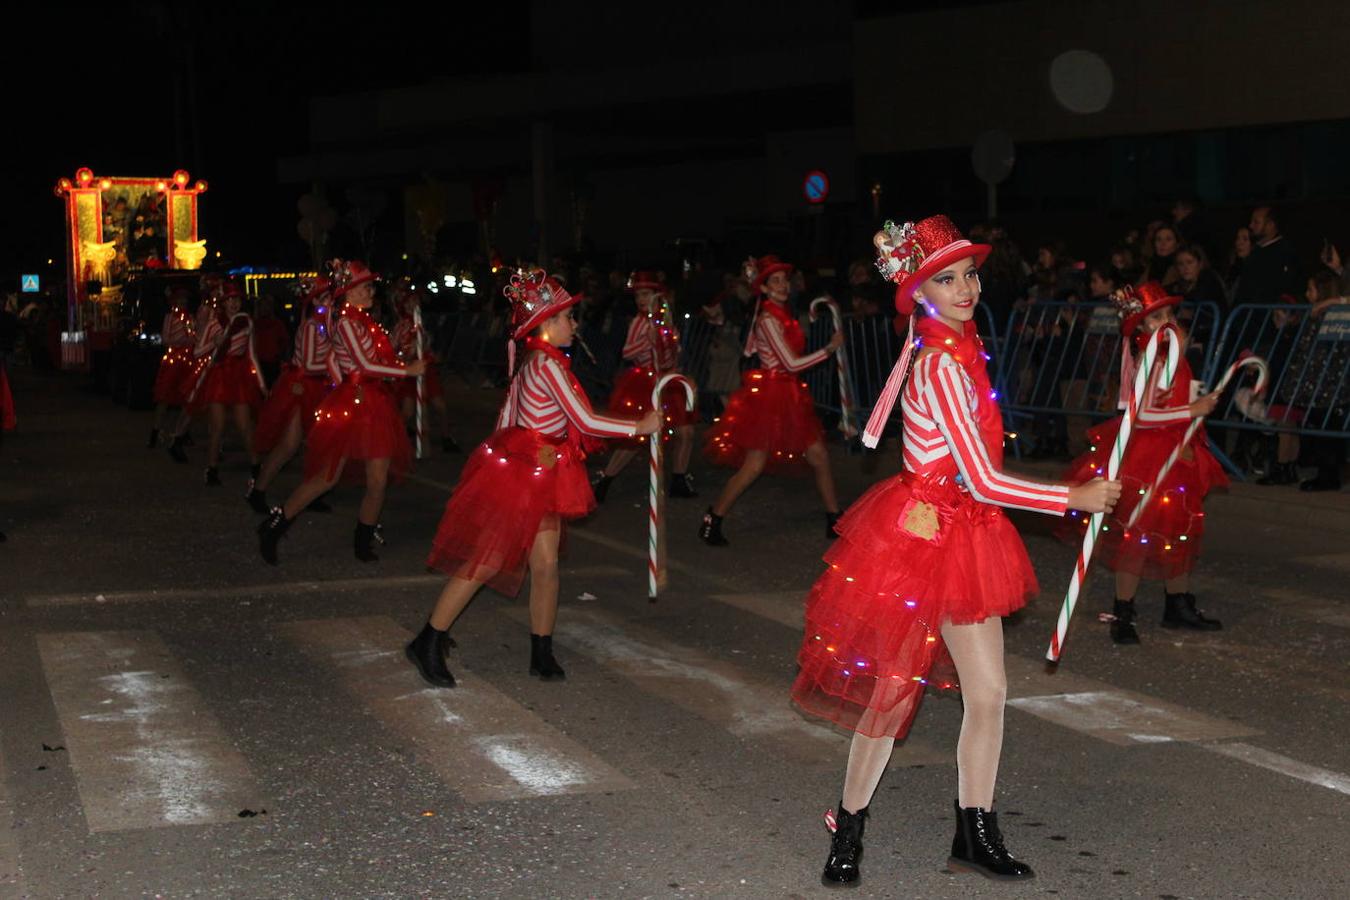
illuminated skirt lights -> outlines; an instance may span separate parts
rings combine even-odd
[[[528,565],[529,553],[541,528],[560,528],[562,520],[583,517],[595,509],[595,499],[587,477],[583,454],[562,438],[548,437],[530,429],[514,426],[496,431],[472,453],[446,506],[427,560],[427,566],[457,577],[482,582],[501,594],[512,596],[518,592]]]
[[[167,406],[185,406],[204,363],[193,358],[191,350],[187,348],[170,348],[163,354],[157,371],[153,389],[153,398],[155,403]]]
[[[723,414],[712,426],[705,437],[704,456],[713,465],[738,468],[743,464],[747,450],[761,450],[768,454],[766,471],[777,474],[802,474],[809,470],[803,454],[807,448],[823,440],[823,430],[815,411],[808,388],[795,375],[754,368],[743,375],[742,387],[732,395]]]
[[[261,403],[263,395],[250,359],[245,356],[227,356],[210,366],[195,393],[189,400],[189,410],[195,413],[212,404],[219,404],[227,406],[248,405],[256,409]]]
[[[1013,613],[1039,591],[1036,578],[1020,536],[999,507],[981,503],[955,485],[904,473],[876,485],[846,511],[836,527],[840,536],[824,557],[829,567],[813,585],[806,602],[804,639],[798,656],[799,672],[790,694],[801,710],[870,737],[905,736],[927,687],[956,688],[955,670],[942,639],[941,628],[947,623],[966,625]]]
[[[1138,502],[1182,437],[1189,423],[1181,423],[1161,428],[1134,428],[1120,470],[1123,493],[1113,513],[1105,518],[1103,530],[1098,537],[1094,560],[1114,571],[1125,571],[1145,578],[1164,580],[1190,572],[1200,553],[1204,530],[1203,500],[1211,490],[1226,488],[1230,481],[1209,448],[1203,427],[1195,434],[1132,528],[1124,528]],[[1092,449],[1071,463],[1064,477],[1071,484],[1084,482],[1105,473],[1121,420],[1118,416],[1091,429],[1087,435]],[[1090,518],[1087,514],[1070,512],[1055,533],[1070,545],[1079,545]]]
[[[280,442],[294,415],[299,414],[302,430],[308,431],[313,424],[316,411],[328,390],[328,382],[326,376],[306,374],[304,370],[295,366],[287,366],[273,386],[260,411],[254,434],[254,450],[259,453],[267,453]]]
[[[609,399],[607,409],[611,415],[624,418],[642,418],[651,408],[651,393],[657,382],[657,376],[654,370],[642,367],[631,367],[622,371],[616,378],[614,388]],[[687,425],[696,424],[699,420],[697,409],[691,411],[686,408],[686,392],[679,384],[669,384],[663,391],[661,396],[664,425],[663,433],[668,440],[672,429]],[[646,437],[612,440],[611,445],[637,448],[646,446]]]
[[[383,382],[346,380],[327,395],[317,407],[308,435],[304,466],[305,480],[320,476],[329,479],[336,477],[346,483],[363,483],[365,478],[365,460],[390,459],[389,479],[398,482],[412,467],[413,452],[401,418],[387,386]]]

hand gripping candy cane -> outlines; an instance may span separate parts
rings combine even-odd
[[[426,400],[425,375],[418,375],[415,380],[416,390],[415,425],[415,436],[416,440],[415,455],[418,460],[425,457],[425,436]],[[414,305],[412,313],[414,328],[416,359],[421,362],[424,357],[424,334],[420,307]]]
[[[1165,336],[1167,340],[1167,353],[1165,365],[1158,382],[1160,389],[1170,387],[1177,368],[1180,346],[1179,336],[1172,328],[1161,328],[1151,335],[1144,351],[1143,364],[1137,368],[1132,392],[1112,449],[1105,474],[1107,481],[1117,480],[1120,466],[1136,418],[1145,396],[1158,355],[1159,343]],[[1083,542],[1047,653],[1047,660],[1058,663],[1070,619],[1078,599],[1104,518],[1104,513],[1093,513]]]
[[[1193,419],[1181,440],[1166,460],[1153,481],[1134,508],[1125,526],[1127,530],[1135,525],[1152,496],[1160,486],[1204,421],[1204,416]],[[1222,393],[1240,368],[1250,366],[1257,370],[1257,382],[1253,390],[1254,396],[1264,392],[1268,378],[1268,366],[1265,360],[1251,354],[1237,360],[1227,369],[1214,389],[1213,393]]]
[[[845,437],[850,440],[859,434],[854,421],[854,406],[848,375],[846,349],[841,345],[834,355],[839,384],[841,415],[838,427]],[[814,322],[818,318],[817,307],[823,304],[829,308],[833,323],[834,331],[839,334],[842,330],[842,315],[838,305],[831,297],[821,296],[812,301],[809,308],[809,319]]]
[[[662,428],[655,432],[647,437],[650,449],[649,524],[649,602],[656,602],[659,590],[666,585],[664,541],[664,493],[661,489],[662,465]],[[672,373],[660,377],[653,389],[651,408],[659,413],[662,409],[661,395],[666,385],[674,383],[683,387],[687,410],[693,410],[696,400],[694,384],[684,375]]]

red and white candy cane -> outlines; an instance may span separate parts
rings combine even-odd
[[[663,541],[664,519],[664,494],[661,490],[662,462],[662,425],[656,432],[648,436],[650,451],[649,524],[649,602],[655,602],[660,588],[664,587],[666,579]],[[687,410],[693,411],[696,400],[694,384],[685,376],[674,372],[660,377],[654,386],[651,399],[651,408],[660,414],[662,410],[662,393],[666,386],[673,383],[683,387]]]
[[[426,402],[425,375],[418,375],[415,380],[416,394],[415,421],[415,453],[417,459],[425,458],[425,412]],[[414,332],[416,359],[421,362],[424,358],[424,335],[420,306],[413,306],[412,313]]]
[[[1153,495],[1160,486],[1204,421],[1204,416],[1192,419],[1182,439],[1168,457],[1150,485],[1134,508],[1125,526],[1127,530],[1135,525]],[[1251,366],[1257,370],[1257,381],[1253,393],[1258,395],[1264,392],[1268,378],[1268,366],[1265,360],[1252,354],[1237,360],[1227,369],[1215,387],[1213,393],[1222,393],[1240,368]]]
[[[859,434],[854,419],[854,404],[849,382],[846,351],[842,344],[835,354],[835,361],[839,384],[841,414],[838,427],[845,437],[850,440]],[[843,327],[842,316],[839,306],[833,299],[827,296],[821,296],[812,301],[809,307],[809,318],[813,322],[818,318],[817,307],[823,305],[829,308],[835,333],[840,333]]]
[[[1133,386],[1104,474],[1108,481],[1117,480],[1120,466],[1138,413],[1143,403],[1157,358],[1160,340],[1167,339],[1167,354],[1165,364],[1158,380],[1160,390],[1170,387],[1177,369],[1180,347],[1180,337],[1173,328],[1160,328],[1151,335],[1144,351],[1143,363],[1137,369]],[[1069,622],[1078,599],[1104,518],[1104,513],[1093,513],[1083,542],[1047,653],[1047,659],[1052,662],[1058,662],[1066,636]]]

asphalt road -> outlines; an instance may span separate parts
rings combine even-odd
[[[707,549],[694,539],[702,500],[670,504],[670,589],[649,605],[645,577],[645,468],[627,471],[598,515],[568,533],[557,646],[569,680],[544,684],[528,677],[524,602],[483,592],[456,627],[451,663],[463,686],[451,692],[428,690],[401,656],[439,587],[421,561],[463,457],[435,455],[391,495],[384,517],[389,543],[377,564],[360,564],[350,553],[357,494],[338,492],[333,514],[305,516],[284,540],[278,569],[259,561],[243,493],[247,465],[237,449],[225,460],[222,489],[201,485],[201,438],[187,467],[143,446],[149,418],[77,389],[67,378],[15,377],[21,428],[0,450],[0,686],[0,897],[815,897],[828,841],[821,814],[839,798],[848,737],[800,718],[787,703],[803,598],[827,543],[809,481],[763,480],[726,521],[731,548]],[[1194,635],[1160,630],[1161,586],[1147,585],[1140,597],[1142,646],[1116,649],[1094,615],[1111,600],[1107,579],[1093,578],[1057,673],[1040,663],[1074,556],[1034,516],[1018,516],[1045,593],[1007,626],[1010,703],[998,805],[1009,846],[1038,870],[1037,880],[1015,887],[947,873],[960,701],[934,694],[896,755],[871,808],[861,897],[1350,897],[1345,848],[1350,842],[1350,678],[1350,504],[1245,486],[1210,506],[1210,536],[1195,586],[1202,606],[1225,621],[1223,632]],[[850,499],[895,466],[894,451],[867,459],[835,454],[842,495]],[[488,394],[452,389],[466,446],[486,434],[493,405]],[[706,499],[726,473],[698,471]]]

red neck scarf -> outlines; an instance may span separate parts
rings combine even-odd
[[[923,316],[915,324],[915,330],[925,348],[935,348],[952,357],[972,380],[976,391],[977,401],[976,420],[989,457],[995,467],[1001,467],[1003,456],[1003,425],[1001,413],[996,401],[996,395],[992,388],[987,365],[988,356],[977,333],[974,320],[965,322],[962,332],[958,333],[935,317]]]
[[[787,344],[794,354],[801,355],[805,351],[806,339],[799,322],[788,313],[785,302],[780,303],[767,298],[760,305],[761,313],[771,316],[781,324]]]

